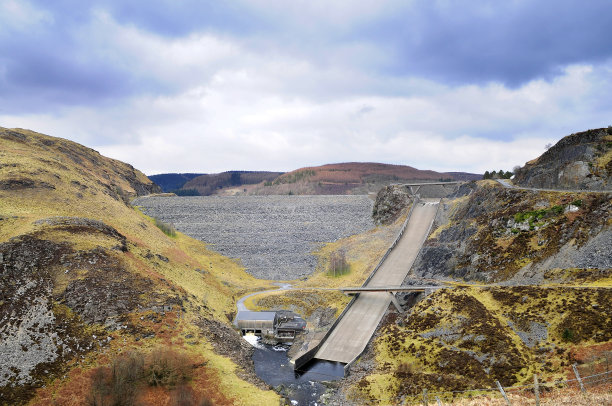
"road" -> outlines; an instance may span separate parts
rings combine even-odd
[[[360,293],[356,300],[320,348],[314,358],[345,363],[349,363],[362,353],[391,302],[389,293],[384,292]],[[382,286],[399,286],[403,282],[418,254],[430,230],[438,208],[439,203],[438,199],[429,200],[424,198],[414,209],[403,236],[373,277],[367,285],[371,287]]]
[[[494,179],[499,183],[505,188],[514,189],[535,191],[544,192],[555,192],[578,193],[612,193],[612,190],[602,190],[580,189],[556,189],[538,188],[518,186],[513,184],[510,180],[504,179]]]

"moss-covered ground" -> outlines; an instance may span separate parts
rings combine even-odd
[[[448,392],[493,387],[498,379],[505,387],[532,383],[534,373],[546,381],[566,379],[571,364],[576,362],[576,353],[608,343],[612,340],[612,315],[608,309],[612,299],[612,292],[608,289],[520,287],[464,287],[436,291],[419,303],[408,313],[387,319],[373,345],[376,368],[354,386],[352,395],[363,402],[382,404],[399,404],[401,399],[411,399],[416,402],[424,389],[438,394],[443,399],[450,400],[455,396]]]

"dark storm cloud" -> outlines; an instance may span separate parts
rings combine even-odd
[[[74,11],[71,13],[55,10],[51,17],[31,25],[12,24],[0,29],[0,91],[3,96],[0,100],[0,111],[4,113],[9,112],[36,112],[52,110],[63,105],[85,104],[94,105],[124,96],[142,89],[137,78],[124,68],[105,58],[86,45],[86,41],[81,37],[84,33],[77,31],[86,20],[85,16]],[[11,22],[4,21],[0,18],[0,24]]]
[[[495,81],[514,86],[539,78],[549,79],[561,73],[563,67],[571,64],[600,62],[612,57],[612,42],[609,37],[612,24],[612,3],[607,0],[574,1],[570,0],[522,1],[433,1],[419,0],[383,21],[376,21],[361,30],[395,55],[387,67],[392,74],[415,75],[454,84]]]
[[[59,0],[53,2],[36,0],[30,6],[50,17],[33,23],[8,27],[0,14],[0,110],[6,113],[30,112],[78,104],[98,105],[141,94],[168,94],[183,91],[181,78],[159,78],[145,65],[134,64],[125,53],[114,54],[112,49],[100,51],[101,39],[89,41],[87,28],[94,24],[96,13],[104,13],[121,27],[132,27],[155,37],[180,40],[194,34],[206,34],[237,44],[255,55],[270,55],[269,59],[289,57],[323,69],[331,67],[339,71],[358,72],[362,77],[382,78],[379,88],[372,88],[372,80],[342,85],[341,79],[334,88],[333,83],[311,84],[304,78],[283,91],[307,97],[338,97],[350,93],[375,95],[406,94],[411,92],[400,84],[390,85],[396,77],[429,79],[446,85],[479,84],[495,81],[514,87],[538,78],[551,79],[561,74],[568,64],[594,64],[612,57],[612,44],[609,33],[612,26],[612,3],[608,0],[572,1],[568,0],[520,1],[443,1],[421,0],[378,3],[365,0],[357,6],[354,2],[338,0],[327,6],[319,2],[249,1],[240,2],[206,1],[136,1],[104,0],[95,2]],[[338,88],[338,94],[329,95],[329,90]]]

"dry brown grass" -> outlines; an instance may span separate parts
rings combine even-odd
[[[123,198],[137,195],[127,178],[146,184],[150,182],[143,174],[126,164],[103,157],[95,151],[72,142],[23,130],[13,131],[23,136],[6,135],[8,130],[0,128],[0,180],[9,185],[0,190],[0,215],[3,219],[0,229],[0,243],[24,234],[34,234],[45,240],[66,243],[74,250],[84,251],[99,248],[117,261],[134,279],[151,281],[150,290],[137,299],[145,310],[124,315],[132,325],[131,329],[107,333],[114,340],[101,351],[95,350],[70,362],[65,373],[58,377],[46,376],[45,387],[37,389],[32,404],[83,405],[89,391],[91,371],[97,367],[107,365],[115,354],[133,349],[173,345],[194,359],[200,357],[206,360],[208,366],[194,370],[193,383],[206,383],[207,396],[213,399],[215,404],[250,404],[254,400],[261,404],[278,402],[278,395],[270,391],[261,390],[236,376],[237,365],[228,358],[217,355],[204,337],[198,337],[200,345],[189,345],[181,339],[188,334],[198,334],[193,321],[203,317],[226,321],[235,307],[235,299],[246,291],[270,286],[267,281],[258,280],[247,274],[236,262],[208,250],[205,244],[180,234],[170,238],[154,225],[153,220],[130,207]],[[78,217],[97,220],[114,229],[126,239],[126,252],[112,249],[116,239],[91,231],[77,233],[35,222],[39,220],[57,216]],[[149,298],[162,301],[166,298],[180,298],[185,310],[178,320],[176,312],[168,312],[155,323],[140,318],[148,315]],[[63,291],[71,274],[76,278],[86,277],[90,268],[76,268],[66,275],[62,272],[56,276],[56,291]],[[169,394],[162,396],[154,390],[147,389],[157,401],[149,404],[167,404]],[[35,185],[27,188],[10,186],[15,180]],[[140,331],[155,332],[155,338],[142,339]]]
[[[544,406],[607,406],[612,405],[612,385],[609,384],[595,388],[591,388],[587,393],[581,393],[575,389],[564,389],[554,390],[548,393],[542,394],[540,398],[540,404]],[[451,402],[453,403],[442,402],[443,405],[470,406],[507,406],[505,401],[499,394],[499,397],[481,397],[474,399],[464,399]],[[535,405],[535,397],[531,395],[510,394],[508,396],[512,406],[530,406]]]

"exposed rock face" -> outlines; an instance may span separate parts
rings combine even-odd
[[[0,245],[0,403],[17,404],[27,397],[28,388],[39,385],[43,380],[62,372],[68,360],[107,343],[106,331],[115,330],[129,323],[123,317],[141,305],[141,296],[152,289],[152,282],[127,271],[117,255],[125,249],[125,238],[113,228],[101,222],[82,218],[58,217],[39,221],[45,228],[39,233],[20,236]],[[114,251],[97,248],[90,250],[76,250],[68,243],[59,243],[42,239],[37,235],[58,229],[81,234],[86,239],[88,234],[101,233],[118,241]]]
[[[608,190],[612,189],[612,162],[609,157],[612,150],[612,129],[595,129],[566,136],[537,159],[528,163],[517,172],[514,182],[524,187],[565,189]]]
[[[389,224],[396,220],[404,208],[405,208],[410,204],[411,199],[406,188],[390,185],[379,190],[374,204],[372,216],[376,224]]]
[[[78,320],[70,320],[62,310],[55,305],[52,293],[53,287],[53,269],[70,250],[68,246],[30,237],[23,237],[0,245],[0,353],[0,388],[4,387],[11,392],[10,387],[32,384],[52,371],[68,359],[79,353],[91,348],[92,337],[75,334],[74,325],[79,324]]]
[[[609,253],[612,229],[607,222],[612,212],[612,195],[597,193],[551,193],[501,188],[495,185],[479,186],[467,199],[444,202],[436,220],[433,237],[426,241],[413,267],[415,276],[430,278],[450,277],[484,281],[522,280],[529,279],[529,283],[541,281],[546,271],[556,268],[574,268],[609,269],[612,265]]]

